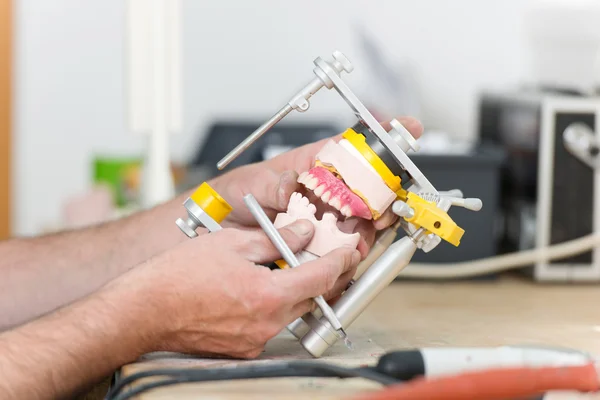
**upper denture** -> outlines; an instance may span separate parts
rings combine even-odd
[[[372,219],[372,214],[369,208],[362,199],[346,186],[341,180],[337,178],[327,169],[323,167],[313,167],[308,171],[300,175],[298,181],[314,192],[324,202],[338,210],[346,217],[355,216],[366,219]]]
[[[378,218],[393,202],[396,198],[396,194],[390,189],[379,175],[368,163],[362,156],[355,154],[341,144],[353,149],[352,145],[343,139],[339,144],[330,139],[317,155],[316,159],[325,167],[320,169],[329,172],[328,179],[334,178],[352,193],[357,192],[360,196],[355,195],[369,208],[374,218]],[[327,168],[333,168],[340,175],[343,182],[335,177]]]

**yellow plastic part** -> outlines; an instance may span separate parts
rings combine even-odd
[[[375,170],[381,177],[389,188],[396,193],[400,199],[405,200],[407,193],[401,186],[401,178],[393,174],[392,172],[381,159],[370,147],[366,142],[366,138],[349,127],[343,134],[343,137],[351,143],[373,167]]]
[[[286,261],[282,259],[280,260],[275,261],[275,264],[281,269],[285,269],[290,268]]]
[[[208,183],[203,182],[190,197],[196,204],[200,207],[212,218],[219,224],[227,217],[232,210],[232,206],[227,203]]]
[[[406,217],[405,220],[425,229],[430,233],[433,233],[455,246],[459,246],[464,230],[457,225],[450,217],[447,213],[438,208],[435,203],[427,201],[414,193],[410,192],[407,195],[407,203],[414,211],[414,216],[411,218]]]

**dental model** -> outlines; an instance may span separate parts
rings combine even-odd
[[[302,183],[325,203],[339,210],[343,216],[348,217],[354,216],[366,219],[378,219],[396,198],[396,195],[386,184],[377,172],[353,146],[348,140],[342,139],[338,144],[330,139],[316,157],[315,166],[306,173],[300,175],[298,182]]]
[[[337,248],[344,247],[355,248],[358,244],[360,237],[359,233],[350,234],[342,232],[337,225],[338,221],[335,215],[329,212],[324,213],[321,220],[316,219],[315,215],[316,211],[315,205],[310,203],[308,199],[297,192],[292,194],[288,206],[287,212],[278,214],[274,222],[274,226],[279,229],[292,223],[299,219],[306,219],[312,222],[315,227],[315,232],[311,240],[304,250],[320,257]]]
[[[338,211],[342,219],[339,222],[334,212],[325,212],[321,220],[315,219],[316,206],[300,193],[293,193],[288,204],[287,212],[278,214],[274,222],[276,229],[290,224],[299,219],[309,219],[315,227],[315,234],[305,250],[319,257],[337,248],[344,247],[356,248],[360,238],[359,233],[346,233],[342,231],[355,226],[348,218],[354,217],[369,220],[379,218],[396,198],[396,195],[386,184],[374,169],[345,138],[338,143],[330,139],[317,155],[313,167],[299,175],[298,181],[315,194],[324,203]]]

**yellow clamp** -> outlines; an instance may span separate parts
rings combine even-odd
[[[405,217],[406,221],[412,223],[425,229],[429,232],[437,235],[455,246],[459,246],[464,230],[457,225],[450,217],[447,213],[437,207],[435,203],[427,201],[414,193],[410,192],[407,195],[407,199],[406,203],[415,211],[412,217]]]
[[[203,182],[190,197],[202,210],[218,223],[220,224],[229,214],[232,210],[232,206],[228,204],[226,200],[215,191],[208,183]]]
[[[232,210],[232,208],[223,197],[219,195],[208,183],[204,182],[191,194],[190,199],[192,200],[207,214],[219,224],[223,221]],[[285,269],[290,268],[286,261],[282,259],[275,261],[275,263],[280,269]]]
[[[389,188],[396,193],[399,199],[405,200],[406,198],[407,191],[402,188],[401,183],[401,178],[393,174],[393,173],[385,164],[381,159],[370,147],[366,142],[366,138],[349,127],[343,134],[343,137],[351,143],[370,164],[381,177]]]
[[[276,260],[275,263],[280,269],[285,269],[290,268],[286,261],[282,259],[278,260]]]

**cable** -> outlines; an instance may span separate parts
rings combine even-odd
[[[124,378],[111,388],[105,399],[110,400],[125,400],[141,393],[158,387],[162,387],[185,382],[200,382],[229,380],[288,377],[322,377],[345,378],[362,378],[385,385],[397,384],[401,381],[378,372],[369,367],[353,368],[347,368],[334,365],[312,362],[292,361],[294,362],[275,363],[267,365],[257,365],[244,367],[205,369],[159,369],[140,372]],[[126,386],[140,379],[166,377],[162,380],[141,385],[127,392],[123,392]]]
[[[419,263],[411,264],[402,271],[398,276],[400,278],[405,277],[414,278],[437,279],[460,278],[470,277],[489,274],[506,270],[521,268],[532,263],[563,258],[581,253],[600,245],[600,234],[592,234],[583,237],[551,246],[502,255],[476,260],[453,264],[427,264]]]
[[[124,400],[133,398],[133,397],[156,388],[169,386],[170,385],[181,383],[185,383],[188,379],[183,379],[171,379],[154,382],[149,383],[141,385],[135,388],[130,391],[122,393],[114,398],[114,400]]]
[[[596,392],[600,390],[600,383],[595,365],[591,363],[586,365],[574,366],[532,368],[498,368],[428,379],[416,379],[401,386],[390,386],[379,391],[367,393],[357,397],[353,400],[458,400],[491,400],[518,399],[528,398],[552,391]]]
[[[575,365],[572,359],[563,359],[565,349],[561,350],[560,358],[548,358],[548,354],[536,357],[517,355],[514,367],[507,362],[506,354],[500,357],[496,366],[479,364],[480,369],[465,371],[462,361],[465,354],[456,358],[451,373],[446,364],[454,357],[437,357],[428,357],[427,363],[423,357],[419,363],[414,356],[418,353],[422,358],[425,351],[431,356],[430,349],[389,352],[380,357],[376,365],[352,368],[312,361],[284,361],[255,365],[210,368],[166,368],[142,371],[131,375],[117,382],[108,392],[104,400],[126,400],[153,389],[182,383],[292,377],[357,378],[362,378],[379,383],[388,388],[364,394],[362,400],[411,399],[488,400],[537,396],[555,390],[566,390],[582,392],[600,390],[599,371],[593,358],[578,359]],[[439,374],[440,369],[436,362],[441,362],[448,372]],[[432,366],[438,373],[429,371],[425,365]],[[473,356],[471,349],[461,349]],[[454,349],[451,353],[455,355],[460,354]],[[149,382],[136,382],[149,378]]]

